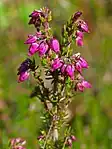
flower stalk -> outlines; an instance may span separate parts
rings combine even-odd
[[[69,21],[64,26],[62,30],[62,41],[60,42],[53,36],[53,32],[50,26],[50,21],[52,20],[51,11],[46,7],[39,10],[34,10],[29,16],[30,18],[29,25],[33,25],[36,29],[36,33],[33,35],[28,35],[28,39],[24,43],[29,45],[28,54],[28,58],[24,61],[22,63],[18,69],[18,82],[22,82],[29,79],[30,75],[33,74],[33,76],[36,80],[37,84],[34,88],[34,90],[31,94],[31,97],[37,97],[44,105],[44,116],[43,129],[41,135],[37,138],[41,149],[63,149],[68,146],[68,147],[72,147],[72,142],[76,140],[74,135],[71,135],[71,127],[67,123],[67,117],[68,115],[67,110],[70,103],[73,99],[72,97],[78,92],[83,92],[87,88],[91,88],[91,84],[85,80],[82,74],[83,69],[87,69],[88,65],[87,61],[82,57],[80,53],[73,54],[74,50],[71,45],[75,41],[77,46],[83,46],[83,42],[84,34],[89,32],[87,24],[82,20],[80,18],[82,14],[80,11],[73,14]],[[36,53],[40,58],[41,63],[37,65],[33,56],[35,55]],[[46,85],[49,81],[50,87]],[[43,73],[45,77],[43,79]],[[14,149],[19,149],[15,147]]]

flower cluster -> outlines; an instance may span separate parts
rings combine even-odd
[[[14,138],[10,140],[9,145],[11,149],[27,149],[23,146],[25,146],[26,142],[24,139],[20,138]]]
[[[51,71],[53,71],[57,70],[61,72],[61,75],[70,77],[72,79],[70,80],[75,80],[76,83],[76,76],[75,78],[76,74],[80,73],[78,74],[80,74],[80,80],[78,77],[77,82],[75,87],[77,91],[78,90],[82,92],[83,90],[84,92],[84,88],[91,88],[91,84],[84,80],[85,79],[81,76],[82,74],[82,70],[83,68],[87,68],[89,67],[87,61],[82,57],[81,57],[80,53],[77,53],[71,57],[63,59],[59,58],[55,58],[52,62],[51,67]]]
[[[78,20],[77,21],[77,29],[75,33],[76,41],[76,45],[79,46],[83,46],[83,41],[84,33],[89,33],[89,31],[87,23],[80,19]]]
[[[28,56],[30,56],[34,55],[37,51],[40,57],[41,57],[48,53],[49,53],[50,50],[54,51],[55,53],[59,53],[60,51],[60,46],[58,40],[54,38],[52,38],[48,40],[47,41],[47,37],[40,32],[36,32],[36,34],[34,35],[29,35],[27,40],[26,40],[25,44],[30,44],[29,49]]]

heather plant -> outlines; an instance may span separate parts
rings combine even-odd
[[[36,96],[44,106],[43,117],[42,116],[43,121],[43,125],[40,134],[37,138],[41,149],[63,149],[66,147],[72,147],[72,143],[77,140],[74,133],[73,135],[71,126],[67,123],[68,115],[68,107],[73,99],[77,92],[83,92],[87,88],[91,88],[91,84],[85,80],[82,73],[83,69],[87,69],[89,67],[87,61],[82,57],[80,53],[74,53],[73,46],[75,41],[77,46],[83,47],[83,42],[84,34],[89,32],[88,26],[86,22],[81,19],[80,18],[82,14],[80,11],[73,14],[70,19],[63,27],[62,30],[61,41],[54,37],[52,29],[50,25],[50,21],[52,20],[51,11],[47,8],[43,8],[39,10],[35,10],[28,16],[30,17],[29,24],[34,26],[36,30],[35,34],[29,35],[25,43],[25,44],[29,45],[28,54],[28,58],[22,62],[18,70],[18,82],[27,81],[32,75],[36,81],[36,85],[31,95],[32,97]],[[11,149],[26,149],[24,145],[27,143],[20,138],[11,139],[10,144]],[[38,55],[40,59],[40,63],[36,65],[36,61],[34,55]],[[49,81],[50,86],[46,85]]]

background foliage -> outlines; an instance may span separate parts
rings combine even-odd
[[[86,34],[84,43],[84,48],[77,48],[75,52],[81,52],[84,57],[89,61],[90,67],[85,73],[85,77],[91,82],[93,86],[91,90],[86,90],[86,93],[79,94],[75,97],[73,102],[70,107],[70,119],[69,123],[72,123],[73,133],[77,138],[77,141],[74,143],[73,148],[80,149],[112,149],[112,81],[112,22],[112,0],[53,0],[55,1],[47,0],[38,0],[40,1],[32,0],[0,0],[0,50],[1,48],[0,57],[0,149],[8,149],[8,142],[9,138],[16,137],[24,137],[27,141],[27,145],[28,149],[34,149],[38,148],[38,144],[37,137],[39,133],[41,125],[41,119],[43,108],[39,101],[33,97],[33,99],[29,98],[34,82],[32,79],[28,82],[17,84],[17,69],[19,65],[27,56],[27,46],[23,44],[27,37],[27,34],[34,32],[34,28],[28,25],[28,16],[30,12],[35,9],[39,9],[40,7],[47,6],[52,10],[53,14],[53,19],[52,24],[55,36],[60,38],[61,28],[63,25],[72,14],[78,10],[83,11],[83,15],[84,19],[88,22],[90,30],[90,34]]]

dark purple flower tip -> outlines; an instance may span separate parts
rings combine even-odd
[[[41,57],[45,54],[46,54],[47,50],[48,52],[49,47],[47,43],[45,42],[41,42],[39,46],[39,52],[38,50],[39,54],[40,58]]]
[[[76,45],[79,46],[83,46],[83,39],[82,38],[78,36],[76,39]]]
[[[53,60],[52,64],[51,68],[52,66],[52,71],[54,71],[58,69],[63,65],[63,61],[61,59],[57,58]]]
[[[78,72],[82,73],[82,67],[80,63],[81,62],[76,62],[75,67]]]
[[[69,64],[68,66],[67,64],[66,70],[65,70],[68,76],[73,80],[74,78],[74,73],[75,69],[74,65]]]
[[[31,56],[36,53],[39,49],[39,44],[37,43],[32,43],[29,48],[28,56]]]
[[[81,11],[77,11],[73,16],[73,20],[76,21],[82,14],[82,12]]]
[[[36,42],[37,38],[37,37],[33,35],[29,35],[27,41],[26,39],[25,44],[31,44]]]
[[[80,57],[79,62],[82,68],[88,68],[89,66],[87,62],[84,58]]]
[[[29,70],[32,62],[28,57],[25,61],[23,61],[18,69],[18,71],[17,75],[19,75],[24,72],[28,70],[28,68]]]
[[[66,69],[67,65],[65,64],[63,64],[61,68],[62,75],[63,74],[67,73],[66,72]]]
[[[28,80],[30,73],[26,71],[27,72],[22,72],[19,76],[18,81],[19,83],[24,81],[27,80]]]
[[[54,38],[52,40],[51,38],[50,45],[51,49],[56,53],[59,53],[60,51],[60,45],[58,40]]]

